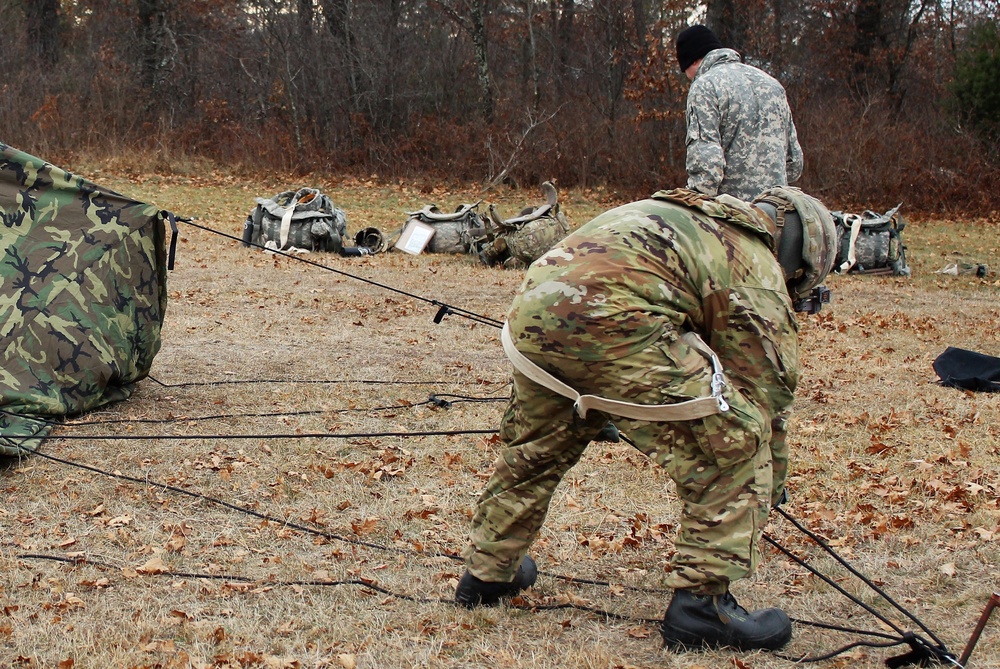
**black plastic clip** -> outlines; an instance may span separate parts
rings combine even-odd
[[[161,213],[164,214],[169,222],[171,230],[171,240],[169,246],[167,265],[168,270],[174,270],[176,249],[178,237],[177,217],[171,211],[165,211]]]
[[[433,320],[434,324],[440,324],[444,317],[449,314],[453,313],[448,305],[441,305]]]
[[[437,407],[446,409],[452,407],[452,402],[443,399],[435,395],[429,395],[429,401]]]

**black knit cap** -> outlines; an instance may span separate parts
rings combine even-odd
[[[707,27],[703,25],[694,25],[682,31],[677,37],[676,44],[677,58],[681,71],[686,71],[693,63],[707,55],[712,50],[724,48],[716,35]]]

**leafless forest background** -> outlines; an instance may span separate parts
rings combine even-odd
[[[636,196],[684,182],[684,105],[687,83],[676,67],[672,40],[693,19],[706,22],[749,61],[773,73],[786,87],[808,163],[800,186],[838,207],[888,208],[903,200],[911,212],[989,215],[999,208],[1000,162],[996,141],[1000,118],[1000,41],[997,37],[998,1],[986,0],[714,0],[704,3],[673,0],[8,0],[0,4],[4,64],[0,69],[0,140],[57,163],[86,156],[138,155],[149,170],[174,170],[207,160],[237,172],[295,174],[322,172],[421,182],[472,182],[533,187],[546,178],[564,187],[610,186],[623,195]]]

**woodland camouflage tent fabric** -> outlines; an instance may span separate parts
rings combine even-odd
[[[0,142],[0,455],[17,455],[37,446],[50,430],[52,420],[130,397],[135,381],[145,377],[160,346],[160,333],[166,308],[165,211],[120,195]]]

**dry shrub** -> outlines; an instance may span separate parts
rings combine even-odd
[[[961,133],[937,120],[915,119],[894,112],[887,101],[875,101],[862,111],[850,100],[831,98],[823,102],[817,96],[795,114],[797,125],[806,156],[806,169],[800,186],[826,200],[835,208],[885,210],[902,201],[907,211],[934,214],[984,215],[996,210],[993,185],[1000,176],[1000,167],[988,161],[980,140],[966,133]]]

